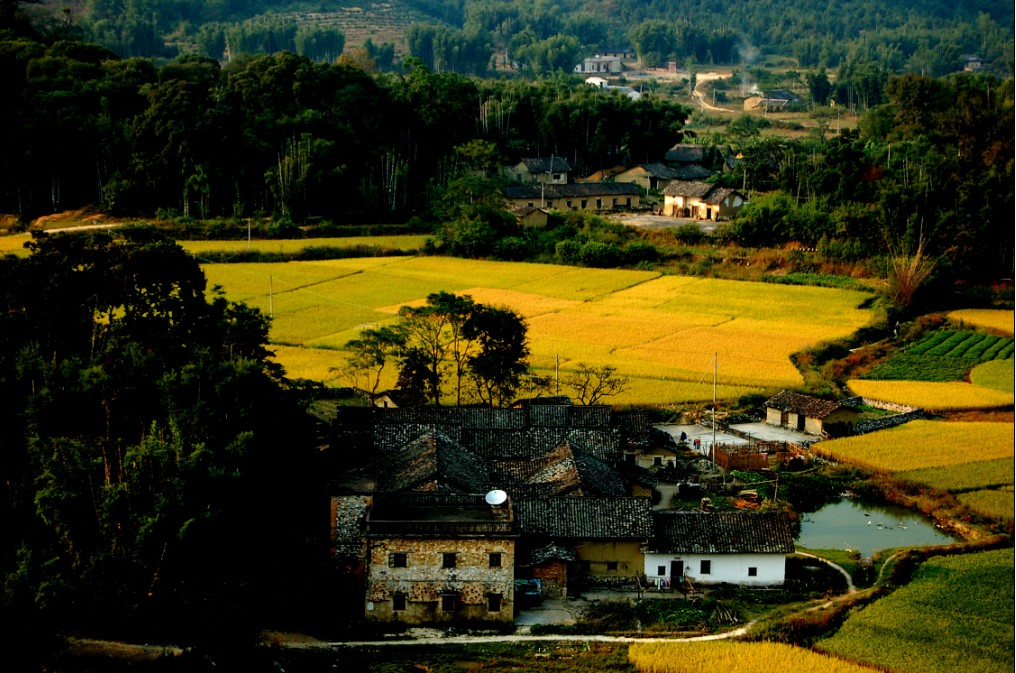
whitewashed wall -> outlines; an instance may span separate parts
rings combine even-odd
[[[659,586],[659,579],[669,579],[671,561],[684,560],[685,574],[690,577],[693,584],[704,584],[727,583],[751,586],[768,586],[781,585],[785,582],[786,556],[782,554],[679,554],[645,553],[645,574],[650,585]],[[700,570],[702,560],[710,560],[710,574],[704,576]],[[756,576],[749,576],[749,567],[756,568]],[[663,573],[658,572],[662,566]]]

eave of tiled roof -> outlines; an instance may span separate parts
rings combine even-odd
[[[654,535],[648,546],[649,552],[664,553],[707,554],[714,553],[762,553],[785,554],[793,553],[795,548],[788,515],[783,512],[730,512],[669,511],[653,513]]]
[[[522,534],[541,535],[556,539],[591,539],[646,540],[652,535],[652,525],[650,515],[650,498],[632,497],[572,497],[568,498],[544,498],[516,501],[515,506],[516,519]]]

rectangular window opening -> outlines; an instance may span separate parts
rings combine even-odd
[[[441,596],[441,611],[446,612],[453,612],[456,610],[457,602],[457,596],[453,594],[446,594]]]
[[[756,577],[758,575],[757,571],[757,567],[748,567],[748,576],[752,577]]]
[[[390,555],[390,563],[391,567],[402,568],[407,567],[407,553],[401,552],[397,552]]]
[[[496,613],[501,611],[502,601],[502,596],[499,594],[490,594],[487,598],[488,608],[488,612]]]
[[[406,606],[407,600],[407,594],[397,593],[392,596],[392,607],[393,611],[404,611],[408,608]]]
[[[700,563],[700,574],[705,575],[709,575],[711,572],[711,560],[702,560]]]
[[[442,553],[442,568],[456,568],[456,561],[457,561],[455,551],[450,553]]]
[[[489,553],[489,568],[498,568],[502,567],[502,556],[500,552]]]

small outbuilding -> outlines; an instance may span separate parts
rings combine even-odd
[[[766,424],[792,429],[802,432],[822,436],[840,436],[852,434],[859,417],[859,410],[831,401],[784,390],[766,401]]]
[[[783,585],[786,578],[786,557],[795,551],[789,518],[785,512],[767,512],[653,511],[653,536],[646,548],[644,571],[649,584],[663,589],[681,586],[725,583],[759,587]]]

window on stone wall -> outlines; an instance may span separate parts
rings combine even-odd
[[[457,559],[456,558],[456,552],[451,552],[449,553],[442,553],[442,568],[455,568]]]
[[[757,567],[748,567],[748,576],[752,577],[756,577],[758,573],[757,572]]]
[[[489,554],[489,568],[498,568],[502,567],[502,554],[498,552]]]
[[[711,572],[711,560],[702,560],[700,563],[700,574],[705,575],[709,575]]]
[[[495,613],[501,611],[502,600],[502,596],[499,594],[490,594],[487,596],[488,612]]]
[[[402,593],[393,594],[392,601],[392,607],[393,611],[403,611],[407,609],[407,595]]]
[[[441,596],[441,611],[446,612],[453,612],[456,610],[457,602],[457,595],[453,594],[445,594]]]
[[[397,552],[390,554],[390,563],[391,567],[402,568],[407,567],[407,553],[401,552]]]
[[[608,572],[609,571],[617,571],[618,569],[618,562],[616,561],[608,561],[606,564]]]

